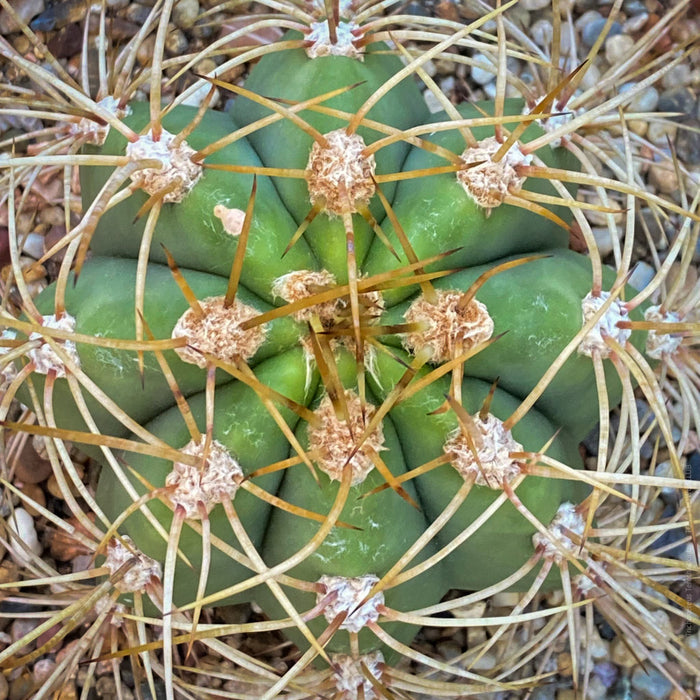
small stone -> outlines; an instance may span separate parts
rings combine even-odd
[[[37,555],[41,554],[43,548],[38,539],[33,517],[23,508],[15,508],[13,512],[8,518],[6,523],[9,530],[12,530],[17,536],[17,540],[13,539],[10,544],[10,554],[15,561],[21,565],[25,564],[31,561],[31,557],[19,543],[23,543],[30,551]]]
[[[534,23],[530,28],[530,36],[537,45],[543,48],[550,48],[553,37],[553,27],[551,22],[546,19],[540,19]]]
[[[9,685],[7,680],[4,674],[0,674],[0,700],[7,700],[9,693]]]
[[[675,141],[675,146],[678,157],[684,164],[695,165],[700,164],[700,120],[694,119],[688,120],[678,127],[677,135]]]
[[[689,89],[685,87],[679,88],[671,88],[661,93],[657,108],[659,112],[673,112],[683,116],[691,115],[695,111],[698,100],[695,94]]]
[[[588,48],[592,47],[601,34],[606,23],[606,18],[600,17],[586,23],[581,29],[581,38],[584,45]],[[606,38],[606,43],[613,37],[621,34],[622,30],[621,24],[614,21],[611,25]]]
[[[656,110],[659,100],[659,92],[652,85],[645,89],[637,92],[627,104],[626,111],[633,112],[652,112]],[[620,88],[620,93],[630,92],[636,88],[636,83],[627,83]]]
[[[652,280],[655,274],[654,268],[644,261],[641,261],[636,264],[628,282],[631,286],[639,291],[643,290]]]
[[[550,6],[550,0],[521,0],[519,5],[530,12],[540,10]]]
[[[136,2],[131,2],[125,11],[124,15],[126,20],[137,25],[143,25],[147,20],[151,11],[151,8]]]
[[[31,232],[26,236],[22,250],[23,252],[33,258],[38,260],[44,254],[44,236],[35,232]]]
[[[556,700],[578,700],[579,696],[578,697],[578,692],[573,689],[564,688],[559,690],[556,695]]]
[[[600,678],[595,675],[590,676],[585,698],[585,700],[605,700],[608,696],[608,689]]]
[[[56,667],[56,663],[53,659],[47,658],[44,658],[37,660],[33,667],[33,678],[38,688],[41,687],[49,677]]]
[[[36,451],[34,447],[33,441],[27,441],[19,457],[16,462],[15,471],[15,478],[21,482],[34,484],[42,482],[51,475],[52,471],[51,464],[47,459],[43,459]]]
[[[649,122],[646,136],[651,143],[662,146],[667,146],[669,141],[674,142],[678,129],[678,125],[668,120],[658,121],[654,120]]]
[[[136,54],[137,61],[142,66],[150,66],[151,62],[152,62],[155,49],[155,45],[156,37],[153,35],[148,35],[139,45]]]
[[[198,0],[180,0],[174,4],[172,12],[172,20],[180,29],[189,29],[194,25],[199,13],[199,4]]]
[[[616,665],[625,668],[632,668],[636,666],[638,662],[637,658],[632,652],[627,641],[617,637],[611,644],[611,661]]]
[[[675,170],[670,162],[662,164],[657,163],[649,167],[648,176],[649,183],[655,187],[660,192],[664,194],[673,194],[678,192],[679,184]]]
[[[27,672],[15,678],[10,684],[8,696],[9,700],[26,700],[31,697],[34,687],[33,680],[31,674]]]
[[[654,667],[648,666],[646,671],[640,667],[636,668],[632,675],[632,687],[639,692],[646,698],[653,700],[667,700],[672,689],[671,681],[666,678],[663,674]]]
[[[679,87],[689,85],[691,81],[691,69],[690,64],[686,62],[682,62],[672,68],[661,77],[661,85],[666,89],[678,89]]]
[[[168,54],[172,56],[177,56],[182,54],[186,51],[189,42],[184,32],[178,29],[174,29],[168,33],[165,42],[165,48]]]
[[[46,505],[46,499],[44,491],[38,484],[24,484],[21,488],[22,493],[30,498],[40,506],[45,507]],[[35,517],[39,516],[39,511],[28,503],[26,503],[25,507],[29,514]]]
[[[605,257],[613,252],[613,234],[610,227],[607,226],[603,227],[592,227],[591,230],[595,239],[598,250],[601,257]],[[614,226],[615,238],[619,241],[622,232],[620,228]]]
[[[643,12],[632,16],[623,23],[623,33],[628,34],[633,34],[642,30],[649,20],[649,15],[647,12]]]
[[[45,6],[44,0],[13,0],[12,7],[21,21],[28,24],[34,17],[44,12]],[[19,31],[19,27],[7,11],[3,10],[0,14],[0,34],[4,35]]]
[[[481,53],[476,53],[473,57],[474,65],[471,66],[471,77],[478,85],[485,85],[495,80],[495,72],[496,70],[494,62],[488,57]]]
[[[605,43],[605,55],[606,59],[611,66],[615,66],[628,56],[635,44],[634,40],[631,36],[623,34],[618,34],[613,36],[609,36]]]

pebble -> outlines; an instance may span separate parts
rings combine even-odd
[[[603,227],[592,227],[592,232],[598,248],[601,257],[605,257],[613,252],[613,235],[609,226]],[[622,232],[620,228],[616,227],[614,229],[617,240],[619,240]]]
[[[540,10],[550,6],[550,0],[521,0],[519,5],[530,12]]]
[[[691,81],[691,66],[687,63],[680,63],[672,68],[662,76],[661,81],[662,86],[667,89],[675,89],[681,86],[688,85]]]
[[[179,29],[173,29],[168,34],[165,41],[165,48],[169,55],[174,56],[180,55],[185,53],[188,47],[189,43],[188,39],[184,32]]]
[[[199,13],[199,4],[198,0],[179,0],[174,6],[172,12],[172,19],[175,24],[182,29],[189,29],[194,25]]]
[[[637,657],[632,653],[627,643],[627,641],[620,638],[617,638],[611,642],[611,661],[616,665],[625,668],[634,668],[638,663]]]
[[[700,120],[696,119],[690,119],[678,128],[675,143],[676,151],[680,160],[689,165],[696,165],[700,164]]]
[[[593,674],[589,679],[589,681],[585,697],[585,700],[606,700],[608,693],[608,689],[600,678]]]
[[[653,700],[666,700],[669,696],[672,689],[672,683],[659,671],[655,667],[648,666],[646,671],[640,667],[636,668],[632,675],[632,687],[639,692],[646,698]]]
[[[473,54],[474,65],[471,66],[471,77],[478,85],[485,85],[495,80],[495,65],[485,54],[479,53]]]
[[[659,112],[676,112],[683,116],[690,116],[695,112],[698,100],[695,94],[686,87],[668,89],[661,93],[657,107]]]
[[[49,677],[56,667],[56,663],[53,659],[47,658],[42,658],[35,663],[32,671],[34,680],[38,687],[42,686]]]
[[[605,43],[605,58],[612,67],[623,61],[629,54],[635,44],[634,40],[631,36],[623,34],[616,34],[608,37]]]
[[[635,266],[628,282],[632,287],[640,291],[647,287],[653,278],[655,274],[654,268],[644,261],[639,261]]]
[[[672,143],[675,140],[678,129],[677,124],[666,120],[661,121],[651,121],[649,122],[646,136],[650,142],[656,145],[667,146],[669,138]]]
[[[38,539],[33,517],[23,508],[15,508],[13,514],[8,518],[6,523],[8,528],[17,534],[18,538],[22,542],[36,555],[40,555],[42,551],[42,546]],[[16,563],[22,565],[31,560],[28,554],[13,541],[10,554]]]
[[[602,32],[607,20],[602,16],[586,23],[581,29],[581,38],[584,45],[588,48],[592,47]],[[622,30],[621,24],[614,21],[611,25],[606,38],[606,43],[613,37],[621,34]]]
[[[9,693],[9,685],[7,680],[4,674],[0,674],[0,700],[7,700]]]
[[[671,163],[667,161],[666,163],[655,163],[649,167],[648,176],[649,183],[653,185],[658,191],[664,194],[673,194],[678,192],[679,184],[678,178],[674,169]]]
[[[9,700],[28,700],[31,696],[34,689],[34,685],[32,677],[30,673],[23,673],[23,674],[13,679],[10,685],[8,696]]]
[[[38,260],[44,254],[44,236],[35,232],[30,232],[25,239],[22,251],[33,258]]]
[[[44,0],[14,0],[12,6],[15,11],[21,20],[27,23],[36,16],[44,12],[45,4]],[[9,13],[4,10],[0,14],[0,33],[7,34],[20,30]]]
[[[634,95],[626,105],[626,111],[633,112],[655,112],[659,101],[659,93],[657,89],[652,86],[650,86]],[[620,87],[620,93],[625,93],[633,90],[637,87],[635,83],[626,83]]]
[[[530,696],[531,700],[555,700],[557,690],[556,685],[552,684],[545,684],[547,685],[542,685],[535,688]]]
[[[543,48],[550,48],[553,36],[553,27],[551,22],[546,19],[540,19],[533,23],[529,30],[530,36],[537,45]]]

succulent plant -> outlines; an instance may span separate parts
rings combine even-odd
[[[37,414],[37,423],[4,421],[6,427],[46,438],[71,505],[71,509],[93,541],[99,575],[109,576],[99,594],[134,609],[137,619],[162,615],[162,674],[171,697],[177,643],[207,642],[204,607],[253,602],[268,618],[256,630],[279,630],[299,648],[300,660],[279,677],[240,654],[234,661],[266,678],[265,698],[299,691],[297,676],[313,662],[332,671],[341,697],[378,697],[390,664],[403,656],[459,677],[448,692],[521,687],[468,670],[507,629],[507,624],[462,668],[408,649],[418,629],[457,604],[441,603],[450,590],[475,591],[464,604],[493,592],[522,592],[514,620],[538,592],[563,589],[565,624],[574,639],[576,605],[616,591],[599,525],[608,497],[631,503],[626,555],[633,537],[641,491],[675,480],[688,514],[695,482],[684,478],[680,457],[671,450],[668,481],[639,475],[639,454],[627,458],[636,481],[626,495],[620,454],[627,431],[638,448],[635,385],[654,408],[665,443],[674,444],[653,366],[679,350],[658,340],[693,329],[626,284],[632,235],[616,253],[617,270],[602,265],[582,212],[588,209],[612,217],[622,212],[608,201],[595,206],[577,199],[576,185],[604,188],[686,217],[674,255],[688,242],[698,206],[670,204],[636,187],[632,176],[619,182],[586,173],[588,160],[547,123],[560,115],[578,72],[563,78],[531,104],[515,99],[453,106],[424,70],[491,20],[502,42],[505,19],[500,7],[467,26],[446,25],[430,46],[412,55],[349,3],[328,15],[315,3],[280,23],[290,32],[266,51],[246,50],[231,60],[242,66],[260,55],[241,86],[212,75],[199,82],[210,90],[200,106],[160,105],[160,88],[151,85],[151,104],[133,100],[131,93],[91,103],[92,119],[75,137],[83,216],[57,248],[65,253],[55,282],[34,299],[17,276],[23,315],[7,322],[6,396],[17,397]],[[64,445],[77,442],[101,467],[94,490],[83,486]],[[599,470],[585,469],[578,444],[600,423]],[[621,431],[608,455],[609,410],[622,403]],[[229,113],[209,108],[215,89],[236,94]],[[568,249],[577,229],[592,249],[590,257]],[[422,82],[445,110],[430,114],[419,87]],[[145,655],[148,646],[141,626],[128,653]],[[76,498],[87,504],[96,521],[91,523]],[[157,37],[167,25],[168,9],[161,16]],[[668,643],[678,658],[684,646]],[[691,517],[687,538],[696,541]],[[469,617],[448,622],[470,626]],[[255,631],[244,623],[231,631]]]

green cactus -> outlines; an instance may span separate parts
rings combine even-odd
[[[45,427],[20,426],[28,432],[75,441],[102,466],[91,506],[106,533],[96,552],[124,601],[150,616],[162,612],[166,678],[177,612],[194,611],[193,631],[203,606],[253,602],[300,651],[304,663],[345,653],[372,674],[372,654],[401,655],[450,589],[534,592],[563,588],[567,595],[604,582],[595,558],[584,551],[602,494],[615,493],[615,479],[597,481],[583,468],[579,442],[624,399],[629,404],[645,370],[645,305],[625,283],[625,274],[569,249],[572,219],[581,215],[575,186],[588,182],[571,150],[547,144],[547,132],[521,99],[452,106],[430,115],[415,76],[430,85],[419,58],[406,66],[388,44],[366,40],[345,55],[310,56],[299,33],[291,30],[279,45],[253,66],[242,88],[211,78],[211,84],[237,94],[230,114],[180,105],[167,108],[130,101],[102,144],[84,145],[80,179],[84,216],[56,281],[29,303],[14,327],[28,346],[13,366],[20,379],[9,379],[20,400],[43,408]],[[534,112],[553,112],[554,90]],[[273,698],[285,678],[265,690]],[[471,681],[470,671],[451,669]]]
[[[521,182],[486,183],[487,203],[467,191],[455,172],[432,174],[448,153],[467,164],[459,172],[487,178],[485,142],[497,143],[494,124],[469,130],[476,162],[465,156],[464,130],[453,129],[414,146],[400,140],[376,152],[376,171],[361,151],[382,135],[366,126],[349,135],[353,117],[403,66],[385,45],[369,45],[363,62],[343,56],[308,58],[302,49],[286,52],[283,66],[273,69],[274,53],[255,66],[231,116],[206,111],[185,141],[193,173],[150,184],[159,171],[145,170],[133,180],[148,189],[131,195],[102,215],[89,245],[93,255],[68,285],[64,304],[78,334],[130,338],[139,319],[155,338],[168,338],[185,311],[191,316],[183,332],[188,346],[163,355],[191,412],[189,425],[152,352],[141,367],[136,352],[78,345],[80,368],[132,419],[159,443],[194,454],[173,477],[173,458],[122,452],[123,473],[105,464],[98,486],[96,502],[144,554],[164,563],[173,544],[138,511],[123,519],[135,495],[124,490],[125,478],[141,494],[152,492],[148,507],[167,533],[179,521],[173,600],[180,607],[197,599],[204,546],[190,522],[208,517],[212,536],[237,547],[227,511],[218,501],[232,497],[236,516],[266,565],[308,583],[288,596],[298,611],[313,609],[324,576],[381,580],[382,611],[434,605],[451,588],[481,589],[509,577],[535,555],[534,527],[518,509],[520,503],[540,522],[548,525],[564,502],[580,503],[589,490],[581,482],[524,475],[539,451],[569,467],[580,467],[577,445],[599,417],[591,358],[574,352],[533,407],[514,426],[507,421],[581,327],[581,305],[593,282],[588,259],[563,249],[568,239],[564,224],[500,201],[518,194]],[[465,482],[474,484],[457,511],[412,558],[412,567],[452,543],[522,474],[524,483],[468,539],[421,573],[397,585],[383,578],[446,508]],[[205,595],[231,590],[226,600],[256,599],[273,618],[285,615],[278,593],[264,585],[252,588],[250,566],[231,564],[227,551],[206,543],[211,552]],[[382,96],[365,116],[391,133],[431,123],[416,84],[409,78]],[[298,111],[307,133],[281,108],[282,118],[221,148],[200,164],[195,152],[272,113],[270,98],[292,105],[350,87],[323,105],[340,116]],[[249,228],[235,299],[227,310],[225,282],[240,248],[220,212],[235,210]],[[127,420],[95,401],[89,411],[100,432],[140,442]],[[52,388],[60,427],[88,432],[65,381]],[[131,142],[113,129],[98,154],[150,158],[146,137]],[[370,629],[362,629],[357,642],[337,632],[327,644],[327,650],[369,652],[384,645]],[[114,168],[85,168],[80,181],[86,210],[114,174]],[[193,108],[176,107],[163,116],[161,145],[197,119]],[[217,477],[229,485],[209,494],[203,484],[187,497],[175,485],[201,481],[223,454],[230,458]],[[307,295],[307,306],[241,332],[240,323]],[[219,301],[192,310],[164,263],[170,254],[199,303],[218,295]],[[150,122],[146,105],[134,103],[122,123],[141,134]],[[536,154],[554,168],[571,166],[568,152],[547,147]],[[246,476],[297,455],[299,464],[248,481]],[[318,211],[303,236],[287,251],[290,240],[315,203]],[[387,627],[400,642],[409,643],[416,628],[395,623]],[[53,287],[36,300],[40,312],[50,314],[57,302]],[[195,182],[171,201],[158,196],[187,177]],[[401,486],[402,476],[437,459],[443,463]],[[528,180],[524,188],[540,194],[557,194],[545,180]],[[348,284],[325,307],[313,298],[338,284]],[[306,177],[268,179],[265,168],[308,173]],[[429,375],[431,368],[456,359],[453,377]],[[493,105],[459,109],[463,120],[475,120]],[[290,513],[260,498],[260,490],[297,508]],[[331,152],[328,134],[337,132],[350,150]],[[280,286],[292,274],[301,275],[302,294]],[[390,216],[382,223],[383,201],[373,192],[383,175],[390,178],[380,186]],[[336,163],[309,164],[311,146]],[[153,227],[142,208],[155,202],[160,214]],[[513,581],[513,588],[526,590],[538,571]],[[328,627],[321,615],[310,626],[317,637]],[[530,124],[519,144],[544,133]],[[419,171],[394,187],[392,174]],[[621,390],[610,377],[611,402],[618,403]],[[253,177],[239,166],[259,172],[247,217]],[[410,316],[419,297],[428,316]],[[510,102],[508,113],[520,114],[523,103]],[[207,390],[207,367],[219,366]],[[320,170],[320,193],[313,191],[315,170]],[[459,355],[473,348],[480,351],[464,362]],[[311,541],[312,552],[290,565]],[[319,517],[329,531],[319,540]],[[380,291],[385,282],[395,282],[382,299]],[[195,336],[200,314],[205,336]],[[545,252],[528,260],[512,256]],[[379,220],[386,239],[374,233]]]

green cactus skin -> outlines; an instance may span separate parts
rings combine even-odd
[[[467,268],[441,279],[435,287],[465,291],[481,273],[518,254],[547,250],[547,256],[495,275],[477,293],[493,315],[496,333],[508,332],[465,364],[461,404],[470,415],[479,412],[494,380],[500,377],[490,412],[505,421],[581,327],[581,300],[591,288],[592,272],[588,259],[565,250],[566,233],[545,219],[504,204],[486,216],[448,174],[411,179],[383,188],[419,258],[461,249],[438,266]],[[314,552],[287,574],[313,584],[323,575],[384,575],[444,508],[464,482],[452,465],[445,464],[403,485],[420,510],[389,489],[362,499],[357,498],[385,481],[376,470],[351,490],[339,519],[359,529],[336,525]],[[223,293],[237,244],[212,214],[214,204],[246,209],[253,176],[207,169],[193,191],[179,204],[165,204],[156,228],[147,274],[144,316],[156,338],[166,338],[187,305],[166,267],[159,242],[168,247],[198,298]],[[284,257],[280,255],[310,208],[304,181],[260,177],[239,296],[262,312],[279,303],[270,287],[279,275],[293,271],[330,269],[340,284],[346,280],[346,233],[340,220],[321,212],[300,242]],[[134,338],[136,263],[144,222],[132,220],[148,196],[138,192],[106,213],[100,221],[91,248],[99,257],[89,260],[65,300],[80,333],[121,338]],[[450,588],[476,589],[501,581],[533,556],[533,526],[507,501],[475,534],[430,570],[385,592],[387,607],[404,611],[433,604]],[[248,79],[247,88],[268,96],[302,100],[363,80],[363,84],[334,99],[333,106],[352,113],[400,67],[400,61],[377,50],[361,64],[339,56],[308,60],[301,50],[263,58]],[[556,434],[547,454],[576,469],[581,464],[577,444],[599,415],[591,359],[574,353],[539,401],[512,430],[525,451],[538,452]],[[191,437],[168,387],[148,352],[143,385],[135,352],[108,350],[78,343],[83,370],[133,419],[177,450]],[[248,473],[296,454],[256,393],[218,370],[213,434]],[[460,423],[453,409],[437,413],[451,387],[447,374],[392,408],[384,421],[385,448],[379,455],[396,477],[442,455],[445,440]],[[260,382],[312,410],[326,393],[314,364],[297,345],[307,329],[287,316],[271,323],[266,341],[249,363]],[[284,561],[312,539],[320,523],[270,507],[239,488],[233,506],[268,567]],[[311,140],[286,118],[241,140],[217,152],[206,161],[305,169]],[[338,493],[338,484],[319,470],[316,484],[305,464],[255,479],[255,484],[299,507],[327,515]],[[563,501],[581,502],[587,491],[578,482],[527,476],[515,493],[545,526]],[[383,351],[376,351],[366,375],[366,399],[377,405],[386,399],[411,362],[398,336],[387,334]],[[457,513],[411,563],[409,569],[455,539],[502,491],[475,484]],[[407,80],[381,100],[369,117],[404,128],[428,121],[417,87]],[[179,545],[192,567],[176,564],[174,603],[181,606],[196,598],[202,547],[200,538],[186,522]],[[165,354],[200,429],[204,433],[206,370],[182,363],[170,350]],[[396,270],[399,265],[355,214],[358,259],[362,275]],[[428,167],[442,161],[417,149],[401,144],[377,156],[379,173]],[[213,546],[207,593],[244,581],[253,574]],[[96,499],[109,517],[115,518],[132,503],[109,466],[103,468]],[[136,512],[121,527],[145,553],[163,562],[166,543]],[[156,489],[162,487],[172,462],[125,452],[119,458]],[[235,129],[229,115],[208,113],[187,141],[199,149]],[[381,323],[399,324],[418,287],[408,284],[384,296],[387,309]],[[62,427],[84,427],[64,380],[57,380],[54,395]],[[272,618],[286,615],[265,585],[243,591],[235,600],[256,599]],[[109,169],[82,169],[84,203],[96,196],[110,173]],[[109,435],[128,436],[127,428],[93,402],[90,406],[99,429]],[[211,511],[212,535],[239,548],[220,504]],[[235,110],[236,123],[249,124],[270,112],[252,101],[238,98]],[[355,359],[344,350],[335,361],[345,389],[356,389]],[[284,420],[306,449],[309,426],[295,413],[276,403]],[[163,126],[175,134],[193,119],[193,110],[180,106],[167,113]],[[308,584],[305,591],[284,587],[300,613],[316,605]],[[340,127],[344,122],[308,111],[301,115],[321,130]],[[464,148],[459,133],[431,137],[458,155]],[[568,168],[569,155],[559,150],[537,153],[547,163]],[[172,520],[172,508],[155,501],[148,504],[167,530]],[[145,106],[135,105],[127,123],[137,130],[149,120]],[[408,625],[385,624],[395,638],[407,643],[416,631]],[[126,140],[111,133],[101,153],[123,154]],[[351,643],[342,629],[327,644],[328,651],[347,651]],[[358,634],[362,653],[382,646],[369,629]],[[54,308],[54,289],[48,288],[37,303],[45,314]],[[309,624],[320,635],[328,625],[320,615]],[[141,494],[146,489],[127,468],[128,478]],[[296,629],[288,635],[302,646],[307,643]],[[619,399],[620,389],[611,382],[611,403]],[[382,225],[391,240],[396,238],[388,219]],[[536,571],[516,584],[519,589],[529,585]],[[531,125],[526,139],[542,133]],[[376,196],[371,204],[377,217],[380,213]],[[370,142],[377,134],[363,128]],[[528,181],[527,187],[550,189]],[[545,585],[557,585],[555,575]]]

